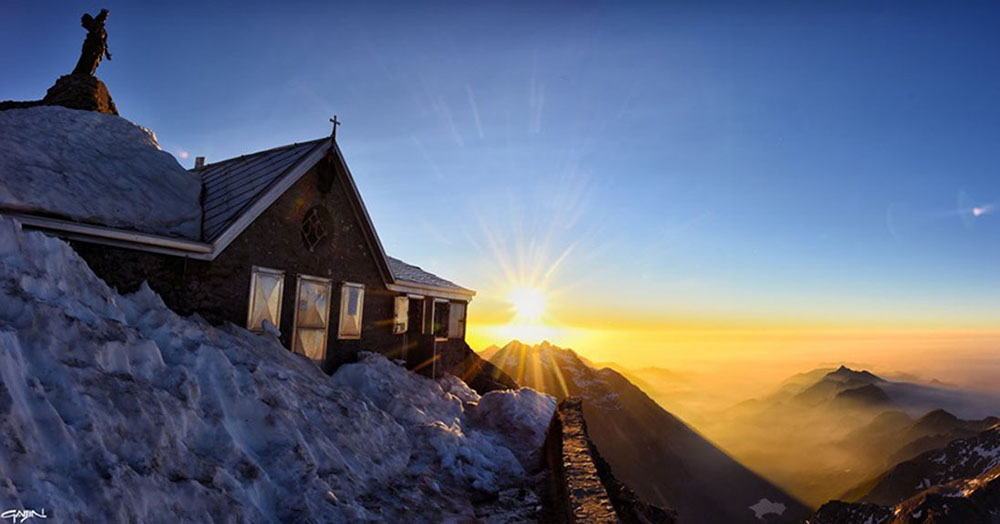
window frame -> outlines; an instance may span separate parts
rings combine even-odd
[[[263,326],[255,328],[252,326],[254,306],[254,300],[258,285],[258,280],[257,275],[262,274],[279,277],[278,292],[279,297],[277,310],[275,314],[277,323],[275,328],[280,330],[284,288],[285,275],[285,271],[255,265],[251,265],[251,281],[248,295],[246,328],[250,331],[256,333],[263,333]]]
[[[427,316],[426,312],[427,306],[427,296],[416,294],[409,294],[405,295],[410,299],[412,309],[414,302],[419,302],[420,314],[420,324],[418,327],[418,334],[423,335],[427,333]]]
[[[464,339],[466,328],[466,324],[468,303],[461,301],[451,301],[449,307],[449,316],[448,339]],[[462,310],[460,318],[454,314],[455,308],[458,305]],[[453,325],[456,328],[454,333],[452,330]]]
[[[409,315],[410,297],[406,295],[400,295],[395,297],[394,298],[394,309],[393,334],[397,335],[404,334],[409,330]],[[401,304],[403,304],[404,308],[400,308]],[[401,317],[403,321],[399,321]]]
[[[329,290],[325,312],[325,324],[322,348],[323,348],[323,357],[317,360],[322,363],[326,359],[329,340],[329,332],[330,328],[329,323],[332,295],[332,279],[312,275],[298,274],[296,281],[296,291],[291,344],[291,351],[297,354],[296,349],[298,340],[299,322],[299,304],[301,297],[301,290],[303,281],[312,281],[326,285]],[[303,329],[315,330],[320,328],[310,327],[308,326]],[[297,353],[313,360],[316,361],[307,355]]]
[[[340,309],[338,317],[338,340],[361,340],[363,331],[363,319],[365,291],[365,285],[360,283],[352,282],[342,282],[340,293]],[[349,288],[355,288],[359,290],[358,319],[358,334],[343,334],[344,323],[347,315],[347,302],[349,295],[344,293]]]
[[[448,324],[442,323],[446,335],[443,337],[438,336],[438,330],[435,329],[435,325],[437,321],[437,308],[438,304],[447,304],[449,309],[449,318],[450,316],[450,301],[446,299],[436,298],[433,301],[430,329],[435,341],[438,342],[448,341]]]

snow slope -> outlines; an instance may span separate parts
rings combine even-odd
[[[31,108],[0,111],[0,204],[0,208],[28,212],[38,212],[79,221],[193,239],[199,238],[201,225],[201,177],[183,169],[171,155],[161,150],[152,132],[118,116],[53,106],[40,106]]]
[[[216,329],[196,317],[182,318],[170,311],[147,286],[125,297],[108,288],[63,241],[35,232],[23,232],[15,220],[0,218],[0,508],[40,509],[60,521],[169,522],[441,521],[479,517],[489,501],[521,497],[506,505],[527,510],[507,518],[528,519],[538,502],[526,488],[536,467],[531,452],[540,448],[556,401],[530,390],[489,393],[481,398],[454,378],[443,379],[448,390],[373,353],[327,377],[309,361],[285,350],[271,335],[256,335],[231,325]]]

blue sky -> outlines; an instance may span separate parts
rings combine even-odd
[[[431,4],[285,5],[106,2],[111,60],[98,68],[124,117],[156,130],[164,149],[216,160],[326,134],[333,113],[343,122],[337,136],[388,252],[479,290],[483,314],[501,316],[504,288],[516,280],[549,273],[550,309],[564,324],[636,319],[653,324],[686,317],[991,326],[1000,321],[1000,214],[989,210],[1000,203],[1000,35],[997,9],[918,2],[844,6],[839,3],[674,4],[664,7],[602,3],[489,5]],[[57,76],[73,69],[84,33],[77,23],[82,10],[102,7],[74,2],[8,2],[0,26],[0,99],[38,99]]]

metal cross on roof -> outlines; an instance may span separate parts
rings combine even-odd
[[[331,132],[331,138],[335,139],[336,135],[337,127],[342,123],[337,120],[337,115],[333,115],[335,116],[329,121],[333,124],[332,134]]]

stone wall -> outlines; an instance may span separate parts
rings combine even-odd
[[[551,422],[545,445],[545,457],[550,473],[549,491],[548,495],[549,521],[561,524],[592,523],[676,523],[676,515],[672,512],[646,503],[638,499],[634,492],[615,478],[609,465],[605,462],[589,437],[583,413],[582,400],[569,397],[560,404]]]

